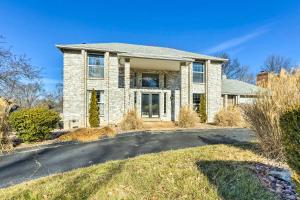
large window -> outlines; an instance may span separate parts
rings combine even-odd
[[[203,63],[195,62],[193,64],[193,82],[196,83],[204,83],[204,65]]]
[[[202,95],[204,94],[197,93],[193,93],[193,107],[194,111],[199,112],[199,108],[201,96]]]
[[[104,116],[105,109],[104,108],[104,91],[102,90],[96,90],[96,95],[97,101],[99,108],[100,116]],[[90,103],[92,91],[89,91],[89,100],[88,105],[89,107]]]
[[[89,54],[88,57],[88,71],[89,77],[94,78],[104,78],[104,56],[102,55]]]
[[[159,87],[159,74],[149,74],[151,73],[147,74],[149,73],[145,74],[147,73],[144,74],[143,72],[142,77],[142,87]]]

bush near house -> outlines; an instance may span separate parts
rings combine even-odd
[[[268,82],[266,90],[262,91],[261,92],[258,97],[253,104],[249,105],[245,105],[243,108],[245,118],[250,127],[255,133],[259,143],[263,152],[266,156],[280,160],[285,158],[283,150],[284,150],[282,137],[282,133],[279,122],[279,119],[282,114],[291,109],[296,108],[300,106],[300,70],[292,73],[288,73],[284,71],[281,71],[280,75],[270,74],[268,78]]]
[[[230,106],[226,108],[223,108],[216,114],[215,118],[215,122],[217,125],[224,126],[237,126],[241,127],[245,125],[241,112],[241,109],[238,107]]]
[[[141,118],[138,115],[135,109],[130,109],[123,118],[122,122],[120,124],[122,130],[134,130],[143,128],[143,122]]]
[[[280,126],[282,130],[282,136],[284,148],[285,155],[288,165],[294,170],[295,174],[295,181],[299,195],[300,193],[300,106],[299,108],[294,110],[288,111],[281,116],[280,119]]]
[[[44,108],[32,108],[28,109],[22,109],[18,111],[12,113],[9,117],[9,122],[12,127],[17,133],[20,138],[25,142],[29,142],[40,141],[49,138],[50,134],[50,133],[56,126],[60,119],[59,114],[55,111]]]
[[[96,128],[94,127],[99,127],[99,107],[97,102],[96,91],[93,89],[90,102],[89,113],[89,121],[90,127]]]
[[[199,119],[196,112],[192,110],[189,106],[182,106],[180,110],[178,122],[178,126],[184,128],[194,127],[197,121],[199,121]]]
[[[204,94],[202,95],[201,95],[199,108],[199,112],[200,122],[202,123],[206,123],[207,119],[206,108],[206,95]]]

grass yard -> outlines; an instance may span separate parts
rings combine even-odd
[[[211,145],[205,146],[145,155],[125,160],[114,161],[79,169],[64,173],[43,178],[0,190],[0,198],[3,199],[106,199],[150,199],[155,200],[193,199],[202,200],[218,199],[233,200],[237,199],[241,200],[246,199],[280,199],[273,193],[272,193],[262,185],[252,169],[253,164],[258,162],[267,164],[267,161],[262,157],[255,154],[249,146],[236,147],[228,145]]]

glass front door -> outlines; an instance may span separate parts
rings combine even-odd
[[[159,116],[159,94],[142,94],[142,106],[141,104],[142,117],[147,118],[158,118]]]

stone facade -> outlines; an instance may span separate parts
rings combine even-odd
[[[157,69],[156,70],[135,68],[131,66],[130,58],[125,58],[119,57],[116,53],[106,52],[98,52],[104,55],[104,78],[88,78],[87,56],[87,52],[83,50],[81,51],[65,51],[64,53],[64,122],[65,128],[84,127],[89,126],[88,121],[88,107],[90,99],[90,93],[93,89],[103,91],[104,97],[104,113],[100,118],[100,124],[102,125],[119,123],[126,112],[130,109],[135,108],[140,115],[141,113],[141,97],[143,93],[154,93],[159,94],[159,118],[156,120],[166,121],[177,120],[180,108],[180,106],[187,105],[192,106],[193,100],[193,93],[207,93],[207,105],[208,121],[212,122],[215,114],[222,107],[221,86],[221,64],[206,62],[206,74],[205,83],[201,84],[196,84],[192,82],[192,62],[178,62],[178,69],[171,70]],[[159,74],[159,88],[142,88],[142,73],[152,73]],[[137,81],[134,86],[133,80]]]

